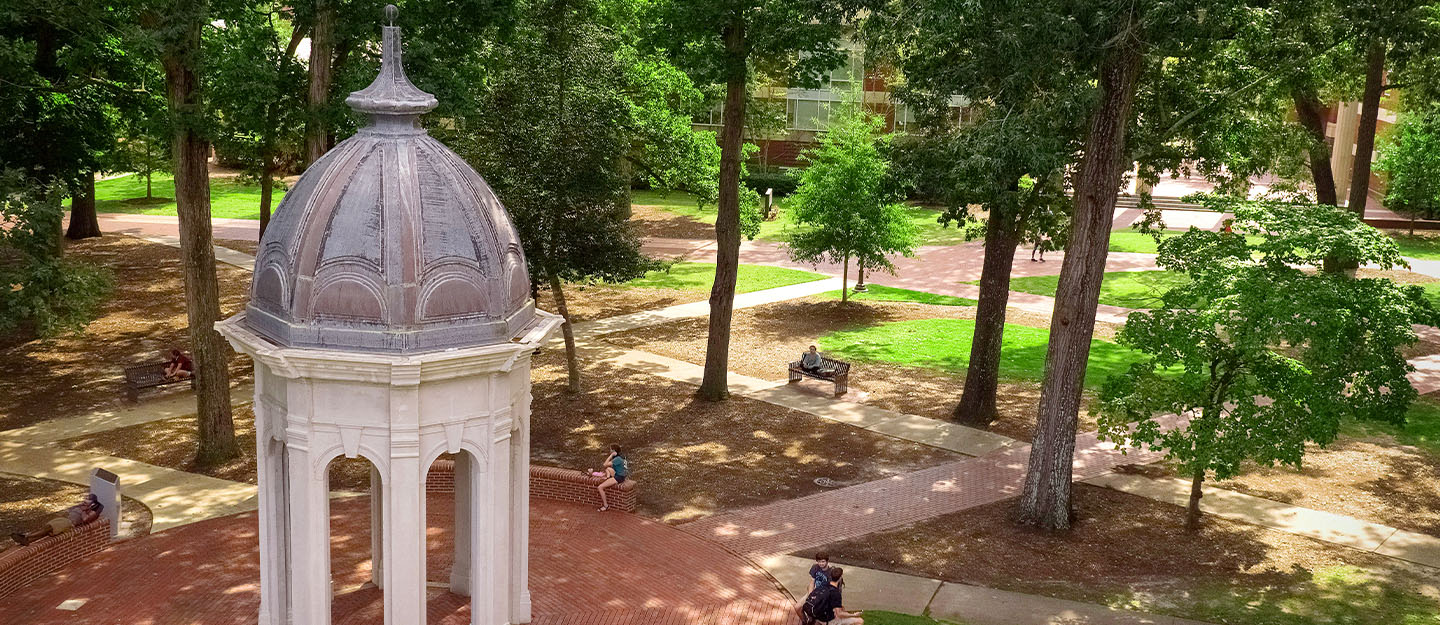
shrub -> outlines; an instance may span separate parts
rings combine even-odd
[[[43,338],[69,331],[78,331],[94,318],[111,287],[111,277],[106,270],[86,263],[63,258],[60,237],[63,210],[60,203],[62,194],[58,187],[41,185],[25,178],[17,172],[0,172],[0,334],[10,333],[18,328],[26,328]]]

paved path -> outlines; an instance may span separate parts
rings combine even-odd
[[[599,513],[584,506],[537,500],[531,502],[531,577],[535,625],[789,625],[791,602],[770,577],[751,563],[674,528],[629,514]],[[55,576],[40,579],[0,602],[0,623],[35,625],[109,625],[117,623],[152,623],[156,625],[253,625],[259,606],[256,516],[252,513],[203,522],[118,545]],[[338,593],[334,605],[334,623],[379,623],[379,592],[365,582],[369,579],[369,500],[363,496],[331,504],[332,572]],[[427,496],[430,525],[426,547],[428,579],[447,583],[452,555],[452,505],[448,493]],[[430,624],[461,625],[469,623],[468,601],[436,587],[429,598]],[[62,600],[87,599],[76,612],[56,610]]]

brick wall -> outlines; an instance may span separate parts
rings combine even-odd
[[[596,487],[605,479],[587,475],[577,470],[532,465],[530,472],[530,496],[600,507],[600,499]],[[427,476],[426,486],[427,492],[454,492],[454,463],[447,460],[437,460],[431,468]],[[611,508],[633,513],[637,506],[637,483],[632,479],[606,490]]]
[[[51,536],[34,541],[27,546],[12,548],[0,554],[0,598],[34,580],[61,569],[74,562],[105,549],[110,541],[109,520],[100,519],[58,536]]]

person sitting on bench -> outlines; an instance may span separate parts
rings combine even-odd
[[[800,361],[801,368],[805,371],[811,373],[820,373],[823,361],[821,355],[819,354],[815,345],[811,345],[808,351],[804,352]]]
[[[166,379],[173,380],[187,379],[193,377],[193,361],[180,350],[172,348],[170,351],[170,359],[166,364],[165,375]]]
[[[13,541],[22,546],[27,545],[32,541],[49,536],[58,536],[68,532],[79,526],[89,523],[99,518],[103,507],[96,496],[92,493],[86,495],[83,501],[67,509],[63,515],[51,519],[41,528],[27,533],[23,532],[15,532],[10,535]]]

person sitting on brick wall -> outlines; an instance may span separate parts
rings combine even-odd
[[[86,495],[83,501],[67,509],[63,515],[51,519],[43,527],[27,533],[23,532],[13,532],[10,538],[20,545],[28,545],[31,541],[48,536],[58,536],[68,532],[76,527],[90,523],[98,519],[103,509],[95,494],[91,493]]]
[[[592,476],[599,477],[603,475],[606,479],[596,487],[601,499],[602,505],[598,510],[603,512],[609,509],[608,505],[607,488],[624,483],[628,476],[628,464],[619,445],[611,445],[609,453],[603,464],[604,468],[603,472],[591,472]]]

